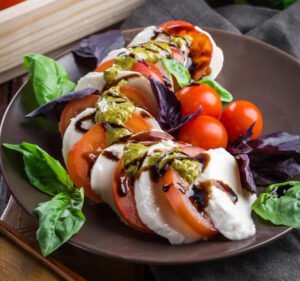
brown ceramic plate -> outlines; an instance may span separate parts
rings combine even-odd
[[[264,133],[280,130],[285,130],[293,133],[300,134],[299,121],[300,89],[300,63],[284,53],[272,47],[249,38],[217,30],[210,30],[218,45],[223,49],[225,57],[224,67],[218,79],[225,87],[229,89],[236,99],[247,99],[259,105],[263,113],[265,122]],[[84,226],[78,234],[71,239],[70,243],[86,250],[101,255],[141,263],[169,264],[201,262],[236,255],[259,247],[279,237],[288,232],[289,228],[272,226],[263,222],[256,218],[257,233],[253,238],[236,242],[223,239],[178,246],[172,246],[165,240],[156,236],[141,234],[131,229],[119,221],[112,211],[104,205],[91,205],[86,203],[84,209],[87,220]],[[11,103],[3,119],[0,138],[2,143],[18,143],[25,141],[38,144],[56,158],[61,159],[61,140],[54,124],[39,120],[25,120],[23,116],[33,108],[32,88],[25,84]],[[6,180],[14,196],[27,212],[32,213],[33,208],[40,202],[49,199],[45,195],[35,190],[27,181],[24,173],[21,158],[15,154],[1,150],[2,170]],[[59,60],[68,71],[72,80],[76,81],[80,77],[85,74],[87,70],[80,68],[75,64],[72,54],[67,54]],[[127,39],[131,38],[138,30],[124,31]]]

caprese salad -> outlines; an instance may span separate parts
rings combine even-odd
[[[122,46],[121,34],[117,32],[91,37],[74,49],[74,55],[82,60],[94,58],[97,63],[95,69],[84,76],[75,84],[69,80],[66,72],[53,60],[37,54],[25,56],[24,65],[29,71],[36,97],[41,106],[26,117],[41,116],[59,120],[59,128],[62,139],[62,153],[67,172],[47,154],[37,147],[33,148],[28,144],[5,146],[23,153],[25,166],[27,157],[43,158],[61,188],[54,191],[48,181],[41,179],[38,184],[26,166],[26,172],[32,184],[55,198],[64,191],[70,203],[61,208],[68,209],[75,225],[62,240],[46,249],[41,245],[43,253],[48,254],[79,230],[84,220],[81,212],[83,194],[95,203],[107,203],[122,222],[138,231],[162,236],[172,244],[190,243],[199,240],[208,240],[220,234],[233,241],[255,236],[256,230],[252,217],[252,208],[256,205],[256,213],[276,224],[285,224],[295,227],[300,225],[275,220],[273,215],[266,215],[269,210],[261,196],[257,200],[256,183],[270,184],[295,177],[286,169],[275,181],[272,175],[275,168],[264,161],[269,160],[278,163],[291,159],[299,166],[299,137],[281,132],[260,137],[263,126],[263,115],[255,104],[245,100],[234,100],[230,93],[214,80],[222,70],[224,57],[222,51],[209,33],[187,22],[179,21],[170,21],[157,26],[150,26],[139,32],[126,47]],[[49,72],[54,70],[59,74],[54,84],[41,86],[41,81],[48,81],[39,76],[38,67],[43,67]],[[285,193],[279,195],[277,186],[273,188],[267,200],[279,200]],[[288,193],[298,186],[298,182],[279,185]],[[42,224],[48,204],[36,208]],[[107,43],[102,51],[100,42],[108,39],[114,47],[120,43],[118,48],[111,50]],[[47,226],[43,227],[37,237],[44,240],[41,232],[47,232]],[[74,216],[75,204],[80,215]]]

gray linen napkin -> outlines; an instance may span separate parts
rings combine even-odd
[[[268,8],[256,7],[245,5],[231,5],[218,8],[214,10],[204,1],[189,0],[185,1],[177,0],[148,0],[143,6],[136,10],[132,16],[123,24],[122,28],[144,27],[149,25],[158,24],[171,19],[185,20],[201,26],[212,27],[245,34],[269,43],[300,59],[300,0],[283,11],[272,10]],[[279,240],[265,247],[247,254],[222,260],[191,265],[177,266],[149,266],[157,281],[226,281],[259,281],[263,280],[270,281],[300,281],[300,232],[294,231]]]

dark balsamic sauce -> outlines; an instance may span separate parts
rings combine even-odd
[[[89,120],[94,121],[95,115],[95,113],[91,113],[93,114],[90,114],[81,118],[75,122],[75,129],[79,132],[84,134],[85,133],[90,129],[86,129],[82,127],[82,123]]]
[[[164,193],[165,192],[168,192],[171,186],[171,184],[168,184],[164,185],[162,189]]]
[[[140,133],[130,136],[129,140],[132,142],[149,142],[153,143],[158,142],[162,140],[173,140],[173,137],[170,135],[162,131],[156,130],[151,130],[149,131],[144,131]]]
[[[102,156],[110,160],[117,162],[119,159],[118,155],[117,155],[112,151],[105,150],[103,151],[101,156]]]
[[[129,177],[126,173],[124,169],[122,169],[120,173],[120,175],[118,179],[117,186],[117,190],[118,196],[123,197],[124,197],[128,194],[129,190],[133,190],[133,186],[134,182],[133,182],[132,178]]]
[[[202,171],[200,172],[204,172],[208,165],[210,161],[210,157],[208,153],[201,153],[193,158],[198,161],[202,164]]]

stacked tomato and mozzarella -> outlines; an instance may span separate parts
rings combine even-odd
[[[234,157],[225,150],[228,140],[234,137],[221,122],[222,104],[220,98],[213,88],[204,84],[190,85],[181,89],[173,77],[164,67],[160,60],[166,56],[177,60],[190,70],[191,76],[195,81],[204,76],[215,78],[221,70],[223,63],[223,54],[210,35],[201,29],[185,22],[168,22],[157,27],[151,26],[139,33],[126,48],[113,51],[104,59],[94,72],[89,73],[78,81],[77,90],[92,88],[102,93],[99,97],[96,93],[82,99],[72,101],[65,107],[61,117],[60,128],[63,138],[63,154],[69,175],[77,187],[83,186],[87,197],[94,201],[107,203],[126,225],[143,232],[155,233],[166,238],[173,244],[189,243],[198,240],[206,240],[220,233],[228,239],[237,240],[248,238],[255,234],[255,226],[251,217],[251,205],[257,196],[242,188],[237,163]],[[176,96],[182,105],[182,116],[193,113],[202,107],[202,114],[182,127],[179,132],[179,142],[162,130],[156,119],[159,108],[148,77],[156,80],[176,92]],[[124,103],[127,118],[121,116],[122,122],[114,120],[109,110]],[[144,49],[150,50],[150,54],[144,55]],[[112,138],[117,133],[118,138]]]

